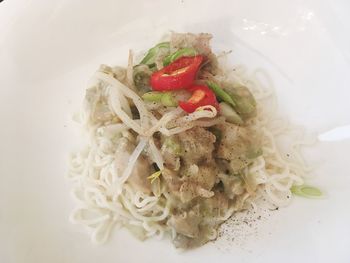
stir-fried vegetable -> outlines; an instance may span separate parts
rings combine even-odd
[[[142,98],[146,101],[154,102],[158,102],[165,106],[170,107],[175,107],[177,106],[177,102],[171,92],[164,92],[150,91],[152,92],[148,92],[142,95]]]
[[[181,101],[179,102],[179,106],[185,111],[189,113],[193,112],[198,108],[202,106],[206,106],[209,105],[214,106],[219,112],[219,105],[217,101],[214,93],[207,87],[205,86],[195,85],[188,89],[188,91],[192,92],[192,95],[190,99],[186,101]]]
[[[224,102],[222,102],[218,105],[220,105],[220,109],[221,115],[223,115],[227,121],[234,124],[241,125],[244,123],[242,119],[235,111],[231,106]]]
[[[146,55],[142,60],[140,63],[141,64],[145,64],[151,66],[155,64],[155,60],[157,56],[158,53],[162,50],[169,51],[170,47],[170,43],[168,42],[163,42],[158,44],[149,50]]]
[[[291,192],[296,195],[308,198],[320,198],[324,195],[323,194],[318,188],[307,185],[295,185],[291,187]]]
[[[167,56],[163,61],[163,65],[166,66],[168,65],[179,58],[183,56],[193,56],[197,55],[198,52],[195,49],[191,48],[182,48],[184,49],[180,49],[172,54]]]
[[[198,70],[203,60],[202,56],[198,55],[193,57],[182,57],[160,70],[152,74],[151,79],[151,85],[154,90],[162,91],[167,90],[172,90],[186,88],[190,86],[194,81]]]
[[[232,97],[218,85],[216,83],[207,81],[207,84],[209,88],[213,90],[216,96],[223,101],[229,104],[233,107],[237,106],[236,105],[236,104]]]

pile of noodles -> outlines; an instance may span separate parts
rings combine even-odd
[[[134,90],[132,79],[132,71],[133,61],[131,53],[127,69],[119,68],[113,68],[114,76],[102,70],[96,72],[91,81],[80,117],[80,121],[87,134],[89,143],[86,148],[72,155],[70,162],[69,178],[74,181],[73,195],[78,201],[78,205],[71,215],[71,220],[75,223],[84,225],[90,229],[92,240],[98,243],[104,243],[114,227],[126,226],[141,239],[153,236],[162,237],[164,233],[176,234],[169,226],[160,223],[169,217],[168,194],[160,183],[151,185],[156,189],[149,195],[136,191],[127,181],[140,154],[145,150],[159,168],[163,170],[163,158],[161,152],[155,145],[152,136],[156,131],[168,136],[185,131],[195,126],[209,127],[221,122],[214,107],[206,107],[187,115],[179,108],[172,108],[165,111],[161,118],[156,118],[151,110],[151,106],[145,103]],[[257,200],[265,199],[273,206],[286,206],[291,199],[290,187],[294,184],[302,184],[307,169],[298,150],[302,143],[295,143],[290,150],[288,159],[280,150],[275,139],[284,134],[293,132],[287,122],[275,117],[276,102],[271,82],[263,70],[257,70],[250,74],[243,67],[227,68],[221,60],[222,69],[219,78],[248,87],[257,101],[257,117],[251,120],[249,124],[261,135],[263,154],[244,170],[245,174],[254,176],[258,185],[256,192],[252,193],[246,192],[241,201],[255,208]],[[129,154],[122,150],[126,139],[135,140],[136,148]],[[135,106],[139,113],[140,119],[133,119],[131,105]],[[231,207],[222,219],[226,220],[236,211],[235,207]],[[209,238],[215,240],[216,234],[215,230]],[[102,114],[105,121],[99,120]],[[298,137],[292,139],[298,142]]]

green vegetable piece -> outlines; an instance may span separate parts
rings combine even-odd
[[[177,102],[171,92],[166,92],[150,91],[152,92],[148,92],[142,95],[142,97],[145,101],[158,102],[165,106],[170,107],[175,107],[177,106]]]
[[[191,48],[182,48],[184,49],[179,49],[179,50],[171,54],[164,58],[163,63],[164,66],[166,66],[168,65],[177,59],[183,56],[193,56],[197,55],[197,51],[195,49]]]
[[[235,111],[230,105],[224,102],[222,102],[218,105],[220,105],[220,111],[221,115],[225,117],[228,122],[239,125],[241,125],[245,122],[242,119]]]
[[[233,98],[225,91],[218,85],[216,83],[207,81],[207,84],[210,89],[215,93],[218,98],[234,107],[236,106],[236,104]]]
[[[165,92],[161,98],[161,102],[164,106],[171,107],[175,107],[177,106],[177,102],[174,98],[172,94],[173,93],[167,92],[166,93]]]
[[[154,64],[156,56],[161,49],[170,49],[170,43],[168,42],[163,42],[158,44],[149,50],[146,55],[142,60],[140,63],[141,64],[145,64],[150,66]]]
[[[320,198],[324,195],[323,194],[318,188],[307,185],[295,185],[291,187],[291,191],[293,194],[307,198],[316,198],[314,199]]]
[[[242,118],[246,119],[255,115],[256,111],[256,102],[253,96],[250,91],[246,87],[242,86],[238,87],[237,87],[229,89],[228,92],[235,102],[236,104],[234,108],[238,114],[239,113]]]
[[[142,98],[146,101],[156,102],[160,102],[163,95],[163,92],[151,91],[152,92],[148,92],[142,95]]]
[[[171,137],[167,137],[164,142],[164,143],[167,149],[168,148],[171,152],[171,153],[175,154],[177,156],[181,156],[182,152],[182,150],[181,145],[172,138]]]

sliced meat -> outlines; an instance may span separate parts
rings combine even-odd
[[[180,168],[180,163],[181,147],[180,143],[178,142],[176,137],[174,136],[169,136],[171,137],[167,137],[163,138],[163,143],[161,147],[161,152],[164,159],[164,163],[166,167],[172,170],[178,171]]]
[[[260,148],[260,144],[256,137],[255,133],[251,129],[244,127],[239,126],[226,122],[217,126],[220,130],[222,135],[220,143],[217,149],[216,157],[229,161],[230,171],[232,173],[237,173],[251,163],[252,159],[250,157],[251,153],[256,151]]]
[[[188,237],[193,238],[197,237],[199,234],[199,224],[201,220],[199,213],[195,210],[191,210],[188,212],[183,212],[180,214],[176,214],[170,217],[170,218],[167,223],[167,224],[175,229],[177,233],[181,234]]]
[[[191,165],[188,167],[184,167],[181,172],[183,176],[182,178],[184,183],[182,185],[180,189],[180,197],[183,202],[187,202],[198,196],[206,198],[212,197],[214,193],[211,190],[215,184],[218,172],[215,165],[214,161],[199,166],[195,165]]]
[[[183,182],[182,181],[178,173],[169,169],[165,168],[162,173],[162,178],[163,178],[168,189],[172,194],[178,195],[178,193]]]
[[[229,207],[229,201],[225,193],[217,192],[214,193],[216,194],[209,198],[203,200],[201,212],[204,217],[221,217],[225,215]]]
[[[178,144],[181,150],[177,150],[177,155],[181,152],[182,167],[181,168],[180,173],[176,173],[174,170],[166,169],[163,177],[169,190],[175,195],[184,203],[188,202],[198,196],[208,198],[214,194],[210,191],[215,184],[217,172],[216,166],[212,155],[216,138],[214,134],[200,127],[195,127],[191,129],[174,136],[173,140]],[[170,168],[174,166],[171,162],[167,162],[165,167]]]
[[[196,173],[188,176],[187,175],[180,177],[180,174],[174,171],[167,169],[164,170],[162,174],[165,182],[169,191],[174,195],[180,199],[182,203],[188,202],[197,197],[201,197],[208,198],[214,194],[211,190],[215,184],[217,172],[214,164],[208,165],[199,166]]]
[[[206,189],[194,182],[186,181],[181,185],[181,187],[179,191],[180,198],[183,203],[189,202],[195,198],[198,197],[209,198],[215,194],[211,191]]]
[[[211,161],[211,162],[198,166],[198,172],[188,177],[188,180],[195,183],[199,185],[203,188],[207,190],[211,190],[215,184],[218,171],[217,172],[216,166],[214,161]]]
[[[173,241],[176,247],[181,248],[191,248],[200,246],[204,244],[209,241],[209,235],[213,229],[217,229],[219,225],[222,221],[218,220],[219,217],[223,217],[227,212],[229,208],[229,201],[224,193],[216,192],[214,196],[210,198],[204,199],[200,204],[193,207],[191,211],[197,211],[194,213],[199,213],[199,215],[195,214],[197,216],[193,219],[196,225],[198,225],[199,232],[197,232],[197,227],[195,227],[195,235],[188,235],[189,231],[185,234],[180,232]],[[197,218],[200,218],[200,222],[197,224]],[[207,221],[202,219],[208,219]]]
[[[177,156],[169,151],[165,150],[167,151],[162,152],[162,155],[164,159],[164,165],[168,168],[172,170],[177,171],[180,169],[180,157]]]
[[[187,249],[192,248],[199,247],[203,245],[209,241],[209,240],[208,236],[213,227],[211,226],[205,226],[207,227],[200,226],[199,229],[200,229],[199,234],[196,238],[191,238],[181,234],[177,234],[173,242],[176,248],[183,248]]]
[[[148,162],[146,158],[142,156],[140,156],[137,161],[132,173],[128,179],[128,181],[135,189],[144,193],[149,194],[151,191],[151,185],[150,180],[146,178],[151,174],[151,166]]]
[[[214,145],[216,138],[214,134],[201,127],[195,127],[177,135],[176,136],[181,145],[182,153],[181,158],[184,163],[189,165],[194,164],[199,164],[205,162],[210,162],[212,159],[212,154],[214,149]]]

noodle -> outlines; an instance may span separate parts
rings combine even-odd
[[[132,154],[131,155],[128,161],[127,167],[125,169],[122,175],[119,179],[119,183],[123,183],[127,180],[130,175],[135,164],[137,160],[137,159],[143,150],[146,145],[146,141],[145,139],[141,139],[139,143]]]

